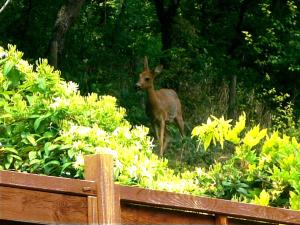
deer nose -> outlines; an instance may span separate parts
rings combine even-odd
[[[135,86],[137,90],[141,89],[141,85],[138,81],[138,84],[137,82]]]

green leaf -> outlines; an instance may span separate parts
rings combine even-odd
[[[12,155],[7,155],[7,157],[5,161],[4,166],[5,169],[9,169],[13,161],[13,159]]]
[[[49,139],[53,138],[56,134],[57,133],[52,131],[48,131],[44,133],[42,137],[37,140],[36,142],[40,142],[40,141],[45,139]]]
[[[4,69],[4,75],[6,76],[13,86],[17,86],[18,85],[20,80],[21,80],[21,75],[20,71],[15,68],[13,63],[9,61],[5,64]]]
[[[13,155],[11,156],[17,160],[22,161],[22,158],[20,156],[16,155]]]
[[[55,149],[57,149],[61,146],[57,144],[51,144],[48,148],[49,151],[51,151]]]
[[[26,95],[26,98],[30,106],[32,106],[34,101],[34,96]]]
[[[57,160],[53,160],[48,162],[44,165],[44,169],[45,168],[51,165],[55,165],[60,166],[60,162]]]
[[[9,152],[13,153],[18,154],[18,151],[14,148],[9,147],[5,147],[5,149],[3,149],[7,152]]]
[[[295,192],[290,191],[290,200],[291,208],[295,210],[300,210],[300,194],[296,194]]]
[[[41,122],[50,116],[51,116],[51,113],[47,113],[46,115],[43,115],[37,118],[34,123],[34,127],[35,131],[39,128]]]
[[[250,186],[248,184],[244,183],[240,183],[239,186],[243,188],[248,188]]]
[[[35,147],[31,146],[27,146],[23,148],[21,148],[19,149],[20,153],[20,155],[24,155],[30,152],[30,151],[34,151],[35,149]]]
[[[57,144],[52,144],[51,142],[47,142],[45,145],[44,150],[45,148],[45,154],[48,155],[49,155],[50,151],[55,150],[53,149],[57,149],[61,146]]]
[[[42,160],[38,159],[32,159],[34,160],[30,161],[30,165],[39,164],[41,164]]]
[[[37,152],[35,151],[31,151],[31,153],[30,151],[28,155],[29,157],[30,162],[31,161],[37,158]]]
[[[11,95],[14,93],[10,91],[5,91],[1,93],[0,93],[4,98],[6,100],[10,101],[10,95]]]
[[[248,193],[246,189],[241,187],[237,189],[237,192],[242,194],[247,195]]]
[[[63,150],[72,148],[72,145],[60,145],[60,150]]]
[[[13,116],[12,115],[7,113],[7,114],[0,115],[1,120],[3,118],[12,118]]]
[[[61,172],[62,174],[65,170],[67,168],[73,164],[73,162],[66,162],[68,163],[64,163],[61,170]]]
[[[7,161],[5,161],[4,166],[5,169],[8,170],[10,168],[11,162]]]
[[[4,68],[3,72],[5,76],[7,76],[13,67],[14,65],[15,64],[11,61],[7,61],[4,66]]]
[[[204,137],[204,150],[207,150],[211,143],[213,136],[213,134],[212,133],[208,133],[210,134],[206,134],[208,135]]]
[[[31,116],[30,114],[28,118],[37,118],[41,116],[38,114],[31,114]]]
[[[29,142],[34,146],[38,145],[37,144],[33,135],[27,135],[27,137],[26,137]]]
[[[270,198],[270,194],[266,191],[263,189],[260,194],[259,197],[255,195],[255,198],[250,202],[253,203],[260,205],[267,206],[269,205]]]
[[[257,125],[245,134],[245,136],[243,140],[244,144],[250,147],[251,148],[258,144],[259,144],[260,141],[265,137],[267,133],[267,129],[260,130],[259,125]]]
[[[46,83],[46,79],[43,77],[42,77],[37,80],[38,86],[41,90],[45,91],[47,86]]]
[[[73,158],[75,154],[74,149],[72,149],[72,148],[67,151],[69,157],[72,158]]]
[[[224,181],[223,180],[222,185],[228,187],[232,186],[232,183],[229,181]]]

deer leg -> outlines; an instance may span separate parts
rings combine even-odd
[[[158,140],[160,140],[159,137],[160,137],[159,134],[159,128],[157,124],[153,124],[153,127],[155,131],[155,136],[156,140],[160,141]]]
[[[177,116],[175,119],[176,124],[180,131],[182,137],[184,137],[185,133],[184,135],[184,122],[182,116]]]
[[[165,126],[165,122],[163,119],[160,124],[160,135],[159,139],[160,145],[160,157],[164,156],[163,155],[164,149],[164,140]]]
[[[159,144],[159,149],[161,145],[160,134],[159,126],[158,125],[154,123],[153,126],[153,127],[155,131],[155,138],[156,140]]]
[[[169,141],[169,136],[167,131],[165,131],[164,141],[163,152],[164,152],[168,145]]]
[[[183,138],[185,134],[184,133],[184,122],[182,116],[177,116],[175,119],[175,121],[177,125],[177,127],[179,128],[181,135],[182,139]],[[182,159],[184,150],[185,150],[184,143],[182,142],[181,152],[180,157],[180,164],[182,163]]]

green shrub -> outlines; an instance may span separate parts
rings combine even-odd
[[[173,170],[169,169],[167,160],[162,160],[152,153],[153,142],[148,133],[148,128],[141,126],[132,126],[124,118],[126,110],[117,106],[116,99],[110,96],[99,96],[93,93],[86,96],[81,96],[76,83],[63,81],[60,77],[60,73],[47,64],[47,60],[39,60],[36,65],[36,69],[21,58],[23,53],[17,51],[15,47],[9,45],[8,57],[0,62],[0,169],[9,169],[50,175],[82,178],[84,168],[83,155],[88,154],[109,152],[115,156],[115,180],[123,184],[138,185],[155,189],[183,192],[187,193],[198,188],[193,179],[185,178],[175,174]],[[0,48],[0,53],[6,52]]]
[[[115,181],[120,183],[140,186],[148,188],[200,195],[205,195],[266,205],[289,207],[300,210],[300,163],[299,144],[296,139],[285,136],[280,136],[278,132],[268,134],[266,129],[261,130],[258,125],[248,131],[245,127],[246,116],[242,115],[234,126],[223,118],[210,118],[207,123],[197,127],[191,133],[198,138],[199,144],[203,143],[205,150],[211,150],[212,143],[219,145],[219,149],[231,148],[233,150],[225,161],[217,161],[208,168],[204,167],[178,173],[168,167],[168,161],[160,159],[152,153],[153,143],[148,133],[148,128],[141,126],[133,126],[124,118],[126,111],[122,108],[117,106],[116,98],[109,96],[99,96],[93,93],[86,96],[81,96],[76,83],[63,81],[60,77],[60,73],[47,64],[47,60],[39,60],[35,68],[22,59],[22,53],[17,51],[15,47],[9,46],[8,52],[0,47],[0,55],[6,52],[8,57],[0,60],[0,170],[4,169],[58,176],[83,178],[84,167],[83,156],[89,154],[108,152],[114,155],[115,163],[114,169]]]
[[[260,129],[258,125],[249,130],[245,128],[246,115],[244,113],[233,127],[230,120],[219,119],[214,117],[208,119],[208,123],[195,127],[192,133],[204,147],[206,150],[217,144],[223,149],[225,143],[234,149],[233,155],[223,163],[217,163],[211,166],[206,175],[207,179],[203,183],[207,185],[207,194],[219,197],[266,205],[289,207],[295,209],[299,209],[300,189],[300,144],[293,138],[285,135],[281,135],[276,131],[268,133],[266,129]]]

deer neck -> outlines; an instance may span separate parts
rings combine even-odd
[[[153,86],[151,86],[147,91],[148,96],[149,100],[149,102],[152,106],[156,106],[160,105],[158,104],[159,100],[158,102],[158,97],[156,92]]]

